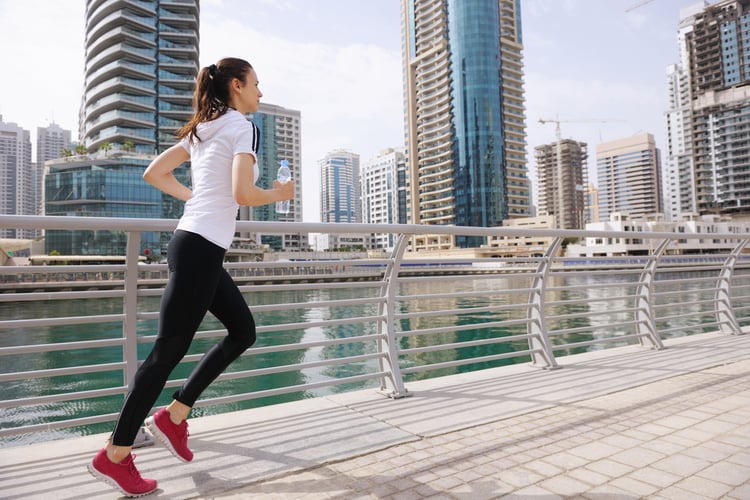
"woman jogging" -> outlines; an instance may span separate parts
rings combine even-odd
[[[152,351],[138,370],[111,437],[89,466],[92,475],[116,488],[128,496],[143,496],[157,489],[157,480],[142,478],[135,465],[131,450],[138,431],[158,398],[170,374],[187,352],[194,335],[208,310],[227,328],[227,335],[204,355],[181,388],[174,393],[174,400],[146,420],[147,427],[176,457],[185,462],[191,461],[194,455],[187,445],[187,419],[189,411],[203,390],[255,341],[255,325],[253,317],[240,291],[223,266],[225,252],[232,242],[238,205],[256,206],[291,199],[294,194],[293,182],[275,182],[271,190],[254,186],[259,174],[257,162],[258,130],[244,115],[258,110],[261,94],[256,73],[250,64],[242,59],[226,58],[199,71],[193,99],[195,113],[189,122],[178,131],[179,142],[156,157],[143,174],[145,180],[162,191],[186,202],[183,215],[168,246],[167,257],[170,275],[161,303],[158,334]],[[180,183],[172,172],[189,159],[191,163],[192,190]]]

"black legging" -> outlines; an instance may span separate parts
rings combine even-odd
[[[195,333],[208,310],[227,328],[228,334],[205,354],[183,385],[172,397],[191,408],[203,390],[225,370],[227,366],[255,342],[256,334],[254,319],[240,291],[223,266],[225,250],[194,233],[177,230],[169,243],[167,255],[170,277],[161,302],[158,335],[151,353],[137,371],[132,386],[123,406],[112,437],[112,444],[119,446],[132,446],[140,427],[158,398],[170,374],[187,352]]]

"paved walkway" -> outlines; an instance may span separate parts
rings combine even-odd
[[[193,463],[183,465],[158,446],[136,450],[140,470],[160,481],[160,490],[145,498],[304,499],[463,499],[508,498],[551,500],[555,498],[619,499],[750,499],[750,335],[736,336],[708,334],[667,341],[667,350],[655,351],[628,347],[564,357],[561,370],[543,371],[524,364],[407,384],[414,396],[392,402],[368,390],[191,420],[191,444],[197,456]],[[84,467],[107,436],[101,435],[0,450],[0,498],[117,498],[115,491],[91,478]]]

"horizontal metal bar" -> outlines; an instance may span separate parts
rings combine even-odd
[[[124,290],[91,290],[87,291],[44,292],[6,293],[0,293],[0,302],[44,301],[65,300],[93,299],[112,298],[121,298],[125,296]]]
[[[431,334],[447,333],[492,328],[498,328],[512,326],[525,325],[529,323],[530,319],[518,319],[516,320],[506,320],[472,324],[468,325],[460,325],[422,329],[417,329],[406,331],[396,332],[396,338],[405,338]]]
[[[124,338],[109,339],[86,341],[66,342],[42,344],[26,345],[4,347],[0,347],[0,356],[17,355],[36,353],[40,353],[81,349],[88,348],[96,348],[116,346],[122,346],[124,343]]]
[[[565,344],[552,345],[551,348],[554,351],[558,351],[568,349],[573,349],[582,347],[607,343],[620,342],[640,338],[645,336],[645,334],[639,334],[630,334],[608,337],[602,337],[595,339],[573,343]]]
[[[7,320],[0,321],[0,329],[23,328],[28,328],[44,326],[45,327],[51,326],[72,325],[122,322],[124,318],[124,314],[114,314],[112,315],[84,316],[76,316],[52,318],[29,319]]]
[[[479,297],[484,297],[488,296],[488,290],[481,290],[479,291],[474,291],[442,293],[425,294],[403,295],[398,295],[395,297],[397,301],[403,302],[429,299],[433,299]],[[531,288],[518,288],[520,289],[496,290],[491,291],[493,297],[519,294],[526,295],[535,290]]]
[[[489,339],[485,339],[461,342],[457,342],[446,344],[438,344],[416,348],[400,349],[398,350],[399,355],[408,355],[446,350],[455,349],[485,345],[490,345],[513,342],[513,341],[526,340],[535,336],[532,334],[523,334],[521,335],[515,335],[499,337]]]
[[[402,373],[407,374],[454,367],[469,364],[485,363],[493,361],[497,361],[503,359],[510,359],[525,356],[530,356],[534,353],[540,352],[537,350],[524,350],[488,356],[482,356],[464,360],[460,360],[438,363],[402,368],[401,369]]]
[[[4,382],[20,380],[46,378],[59,376],[87,374],[98,372],[112,371],[119,370],[124,370],[125,364],[123,361],[118,363],[113,363],[93,365],[89,365],[61,368],[5,373],[0,373],[0,382]]]
[[[503,304],[505,305],[474,307],[423,312],[394,314],[394,319],[398,320],[416,318],[451,316],[457,316],[481,313],[507,311],[521,309],[526,310],[532,305],[528,304]]]
[[[127,387],[121,386],[93,390],[79,391],[50,395],[8,400],[0,400],[0,408],[17,408],[23,406],[37,406],[60,402],[95,398],[122,394],[123,395],[127,393]]]
[[[42,424],[28,425],[16,427],[0,428],[0,438],[24,434],[32,434],[49,431],[73,427],[90,425],[95,424],[113,421],[118,418],[118,413],[105,414],[79,418],[47,422]]]
[[[205,399],[197,402],[195,407],[199,407],[243,401],[298,392],[305,392],[314,389],[339,385],[348,384],[382,378],[388,376],[388,372],[374,372],[374,373],[322,381],[283,387],[275,389],[270,389],[249,393]]]

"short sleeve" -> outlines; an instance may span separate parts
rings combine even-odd
[[[253,155],[257,162],[257,153],[259,141],[259,131],[257,126],[250,121],[246,120],[246,126],[241,127],[236,138],[234,145],[233,155],[244,153],[248,153]]]
[[[189,134],[188,134],[179,141],[178,143],[189,155],[191,152],[190,145]]]

